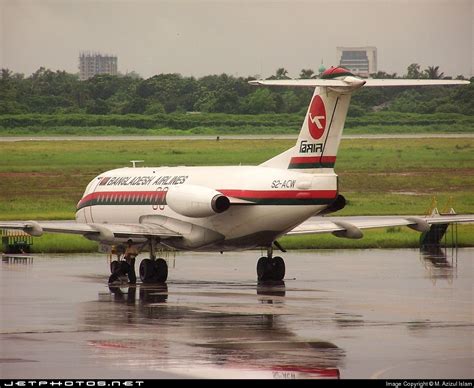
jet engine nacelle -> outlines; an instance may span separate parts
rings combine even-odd
[[[229,198],[215,190],[206,187],[191,185],[180,185],[176,186],[172,186],[167,193],[166,198],[167,205],[174,211],[185,216],[198,218],[211,216],[226,211],[230,206],[230,202]]]

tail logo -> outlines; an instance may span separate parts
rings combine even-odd
[[[316,95],[313,99],[311,103],[308,115],[308,128],[311,136],[315,139],[320,139],[323,135],[325,130],[326,124],[326,113],[324,103],[320,96]]]

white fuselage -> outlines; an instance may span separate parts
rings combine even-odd
[[[238,250],[269,246],[277,238],[307,219],[323,210],[337,198],[337,176],[333,173],[310,174],[287,170],[266,167],[244,166],[230,167],[168,167],[146,168],[123,168],[105,172],[91,181],[77,207],[76,220],[82,223],[99,223],[132,224],[142,223],[145,219],[180,233],[184,237],[162,240],[164,245],[179,249],[214,251]],[[204,217],[188,217],[173,210],[166,202],[167,194],[176,187],[182,185],[212,189],[222,194],[230,199],[231,205],[228,210]],[[189,201],[194,201],[191,194]]]

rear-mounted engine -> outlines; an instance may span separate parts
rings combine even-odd
[[[191,185],[185,184],[187,185],[179,185],[171,187],[168,192],[166,198],[167,205],[174,211],[185,216],[198,218],[211,216],[228,210],[230,206],[230,202],[229,198],[215,190],[200,186]]]

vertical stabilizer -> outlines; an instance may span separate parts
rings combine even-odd
[[[350,94],[344,94],[331,90],[326,87],[317,87],[314,93],[299,135],[294,152],[290,160],[288,169],[297,169],[302,172],[316,172],[313,170],[329,169],[333,170],[334,167],[351,96]]]
[[[332,172],[334,167],[343,129],[349,106],[351,95],[353,91],[364,85],[365,81],[355,77],[345,69],[339,68],[331,68],[322,74],[321,82],[323,86],[317,85],[314,92],[301,128],[296,145],[292,148],[262,164],[264,166],[293,169],[303,172],[313,173]]]

